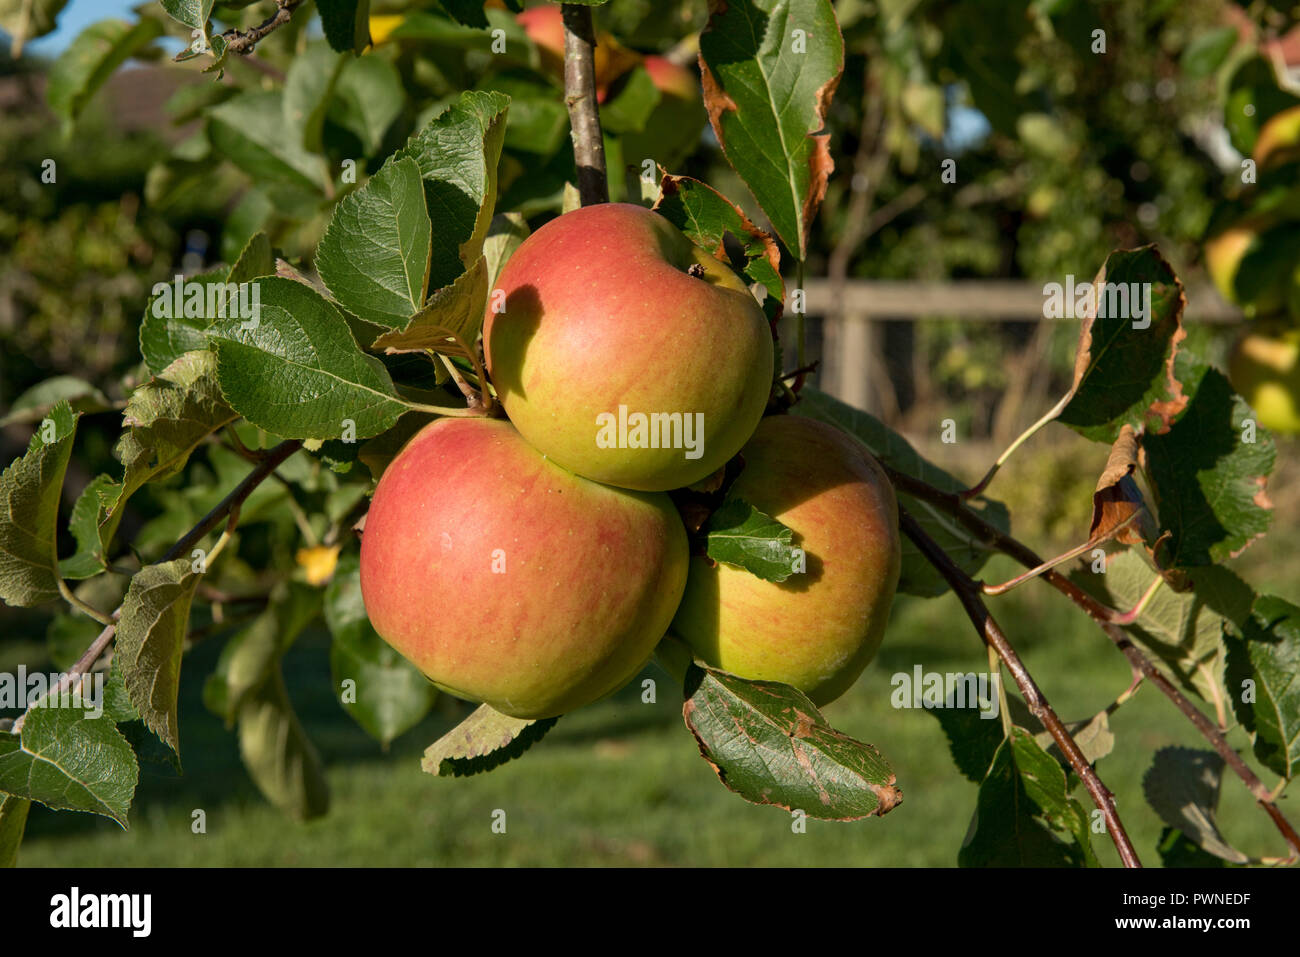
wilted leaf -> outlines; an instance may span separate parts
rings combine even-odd
[[[1153,530],[1154,524],[1149,515],[1135,517],[1140,512],[1145,512],[1145,503],[1133,476],[1138,460],[1138,441],[1132,426],[1125,424],[1111,449],[1105,469],[1099,479],[1093,497],[1093,511],[1089,529],[1089,541],[1106,540],[1119,527],[1115,539],[1123,544],[1138,545],[1143,543],[1143,527]]]

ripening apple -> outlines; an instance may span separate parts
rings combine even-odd
[[[1268,326],[1246,334],[1234,346],[1229,362],[1229,375],[1233,386],[1253,408],[1260,423],[1273,432],[1285,435],[1300,435],[1300,330]]]
[[[800,416],[784,415],[765,418],[742,451],[743,469],[727,493],[729,499],[740,498],[792,529],[794,546],[803,550],[806,569],[777,584],[739,568],[693,555],[685,594],[670,629],[704,662],[747,679],[780,681],[804,691],[818,706],[835,700],[853,684],[879,649],[900,573],[900,543],[897,505],[891,482],[863,445],[833,426]]]
[[[1265,316],[1285,308],[1286,271],[1281,262],[1274,261],[1273,255],[1279,247],[1280,233],[1295,229],[1294,224],[1281,222],[1275,214],[1247,214],[1206,240],[1204,252],[1207,270],[1222,295],[1229,301],[1242,306],[1248,316]]]
[[[771,326],[744,282],[726,265],[688,239],[664,217],[637,205],[606,203],[582,208],[551,220],[524,241],[503,267],[485,313],[484,340],[489,375],[512,422],[531,445],[560,465],[589,479],[629,489],[663,491],[694,484],[723,466],[751,435],[765,408],[774,374]]]
[[[613,692],[630,680],[648,660],[671,619],[685,584],[688,547],[682,522],[667,495],[628,492],[587,481],[560,468],[530,447],[509,423],[495,418],[437,419],[413,437],[382,474],[366,519],[361,546],[360,584],[367,613],[376,632],[439,687],[459,697],[484,702],[505,714],[532,719],[560,715]]]

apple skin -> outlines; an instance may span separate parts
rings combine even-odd
[[[559,465],[592,480],[635,490],[664,491],[696,483],[724,465],[751,435],[765,409],[773,374],[773,343],[769,322],[742,280],[727,266],[694,244],[662,216],[632,204],[600,204],[579,209],[549,221],[520,245],[500,274],[485,314],[484,341],[489,374],[510,418],[527,441]],[[684,448],[601,448],[597,442],[601,414],[618,415],[621,405],[631,414],[702,414],[702,455],[689,459]],[[687,273],[697,265],[699,277]]]
[[[1229,358],[1229,377],[1234,387],[1253,408],[1260,423],[1274,433],[1291,436],[1300,434],[1300,329],[1262,330],[1248,333],[1237,341]]]
[[[584,480],[545,460],[503,419],[438,419],[415,435],[381,475],[361,536],[360,581],[365,608],[377,633],[439,687],[456,696],[482,702],[515,717],[534,719],[563,714],[618,690],[639,672],[666,630],[684,588],[689,550],[683,525],[668,496],[623,491]]]
[[[744,467],[726,495],[741,499],[793,529],[795,544],[806,552],[807,570],[779,583],[765,581],[745,570],[693,555],[686,590],[669,634],[686,641],[698,658],[715,667],[752,680],[773,680],[795,686],[820,706],[836,699],[855,682],[882,642],[902,563],[897,504],[891,483],[863,445],[831,425],[799,416],[784,415],[765,418],[742,452]]]

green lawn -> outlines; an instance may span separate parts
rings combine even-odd
[[[658,680],[658,703],[641,704],[639,681],[612,699],[564,717],[552,732],[521,759],[479,777],[443,780],[421,773],[420,751],[469,710],[448,699],[386,754],[353,724],[333,699],[323,636],[306,636],[288,659],[290,695],[328,764],[333,806],[327,818],[304,825],[288,820],[261,799],[239,764],[235,740],[201,705],[200,688],[219,648],[201,644],[186,662],[181,708],[183,778],[146,764],[127,831],[94,816],[33,808],[19,865],[230,866],[319,865],[953,865],[970,817],[977,788],[956,773],[937,719],[924,711],[896,710],[890,706],[890,675],[920,665],[930,671],[986,671],[985,654],[954,598],[929,601],[899,599],[884,647],[857,686],[826,710],[834,725],[879,747],[894,766],[905,800],[886,817],[843,825],[809,821],[806,834],[793,834],[787,811],[750,805],[722,788],[684,727],[669,679],[655,667],[645,673]],[[1050,588],[1033,583],[992,602],[992,607],[1063,719],[1084,718],[1108,704],[1128,684],[1128,666],[1097,629]],[[1099,774],[1118,796],[1120,812],[1145,864],[1160,863],[1154,847],[1162,825],[1142,797],[1141,779],[1155,748],[1172,744],[1201,746],[1190,726],[1154,689],[1144,688],[1112,718],[1118,749],[1099,763]],[[1248,854],[1276,854],[1281,841],[1237,780],[1224,781],[1221,815],[1225,836]],[[1118,862],[1108,838],[1099,834],[1093,841],[1105,864]],[[1011,576],[1015,566],[999,559],[986,571],[989,581]],[[191,812],[206,811],[207,833],[191,833]],[[506,811],[506,834],[494,834],[490,823],[495,809]]]

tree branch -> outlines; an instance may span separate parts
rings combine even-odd
[[[1067,577],[1053,569],[1040,576],[1090,615],[1129,661],[1131,667],[1158,688],[1193,725],[1242,781],[1282,835],[1295,856],[1300,856],[1300,836],[1275,803],[1275,797],[1227,741],[1222,732],[1176,687],[1159,671],[1145,653],[1134,645],[1118,625],[1128,621],[1132,614],[1114,610],[1100,602]],[[1005,554],[1029,568],[1037,568],[1044,561],[1030,548],[994,526],[968,508],[958,494],[949,493],[881,463],[892,483],[901,491],[934,505],[959,522],[981,543]]]
[[[294,10],[301,4],[302,0],[276,0],[277,6],[276,12],[260,24],[245,31],[230,29],[220,35],[228,42],[228,53],[247,55],[252,53],[257,43],[267,35],[289,21]]]
[[[565,100],[570,118],[581,205],[588,206],[609,201],[604,147],[597,100],[593,51],[596,43],[590,6],[566,3],[561,6],[565,33]]]
[[[1029,709],[1048,731],[1102,813],[1113,841],[1125,867],[1142,867],[1116,810],[1113,795],[1102,782],[1048,702],[998,625],[984,605],[979,585],[957,566],[938,544],[932,540],[906,510],[900,508],[900,527],[947,582],[960,599],[969,617],[986,642],[994,648],[1016,682]]]

